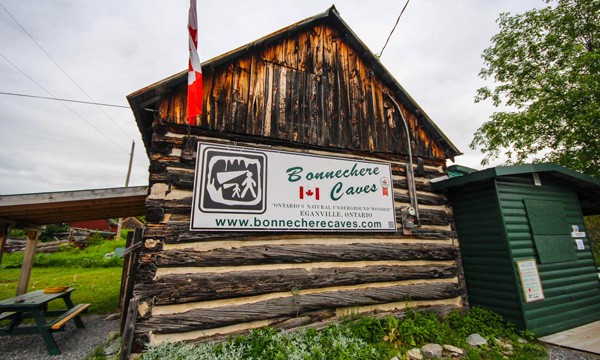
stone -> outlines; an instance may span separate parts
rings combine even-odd
[[[119,331],[110,331],[107,336],[106,341],[109,342],[119,337],[120,335]]]
[[[480,346],[487,345],[487,340],[478,334],[474,333],[474,334],[469,335],[466,340],[469,345],[475,347]]]
[[[463,355],[464,353],[462,349],[454,346],[452,345],[443,345],[443,349],[451,354],[451,356],[454,356]]]
[[[520,344],[528,344],[529,342],[527,340],[520,338],[518,338],[517,342]]]
[[[396,357],[394,357],[389,360],[399,360],[399,358],[395,356]]]
[[[438,344],[429,343],[420,348],[424,358],[427,359],[433,359],[437,358],[438,359],[442,357],[443,353],[443,347]]]
[[[105,356],[109,356],[114,355],[118,353],[120,349],[121,342],[119,338],[118,338],[114,340],[104,349],[104,352]]]
[[[407,354],[406,354],[409,360],[423,360],[423,356],[420,349],[416,348],[414,348],[409,350],[408,349]]]

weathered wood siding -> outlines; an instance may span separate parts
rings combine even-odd
[[[186,126],[164,123],[156,124],[151,155],[150,194],[147,200],[148,215],[144,235],[145,243],[134,294],[141,299],[136,330],[138,349],[142,344],[168,341],[212,339],[266,325],[283,328],[290,328],[331,320],[354,312],[381,311],[398,311],[406,306],[429,307],[443,312],[464,305],[464,287],[455,232],[452,227],[452,213],[446,197],[431,192],[429,179],[443,174],[443,163],[429,161],[416,176],[422,227],[413,230],[412,235],[402,235],[401,229],[396,233],[296,233],[272,232],[256,233],[190,232],[189,228],[195,163],[181,160]],[[404,162],[387,155],[349,152],[344,156],[377,160],[387,159],[392,165],[396,211],[409,204]],[[236,144],[324,154],[323,151],[292,146],[274,146],[267,138],[263,143],[236,138]],[[203,141],[222,143],[234,143],[210,132],[194,128],[191,137]]]
[[[304,144],[362,151],[407,154],[406,138],[403,126],[397,115],[392,117],[393,106],[383,93],[393,93],[377,79],[361,59],[361,55],[343,41],[343,35],[325,23],[286,37],[270,46],[256,49],[223,65],[203,69],[204,99],[204,112],[197,124],[204,129],[266,137]],[[419,115],[402,108],[403,113],[409,124],[414,156],[441,160],[446,158],[441,146],[432,135],[427,132],[419,122]],[[187,93],[186,83],[173,89],[169,96],[162,99],[159,106],[163,118],[169,122],[184,124]]]

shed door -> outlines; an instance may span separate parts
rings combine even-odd
[[[539,257],[540,263],[552,263],[570,261],[576,261],[576,253],[570,237],[570,228],[566,218],[562,203],[557,201],[535,200],[524,200],[528,218],[537,252]]]

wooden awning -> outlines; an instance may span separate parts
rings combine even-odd
[[[148,186],[140,186],[136,187],[128,187],[101,189],[40,193],[8,195],[0,195],[0,222],[5,222],[16,226],[20,224],[29,225],[41,225],[75,221],[114,218],[145,215],[145,201],[148,191]]]

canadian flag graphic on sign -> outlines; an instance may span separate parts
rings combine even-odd
[[[300,185],[299,190],[299,197],[301,200],[306,199],[313,197],[314,197],[315,200],[320,200],[319,189],[318,187],[313,188],[315,189],[306,188]]]

